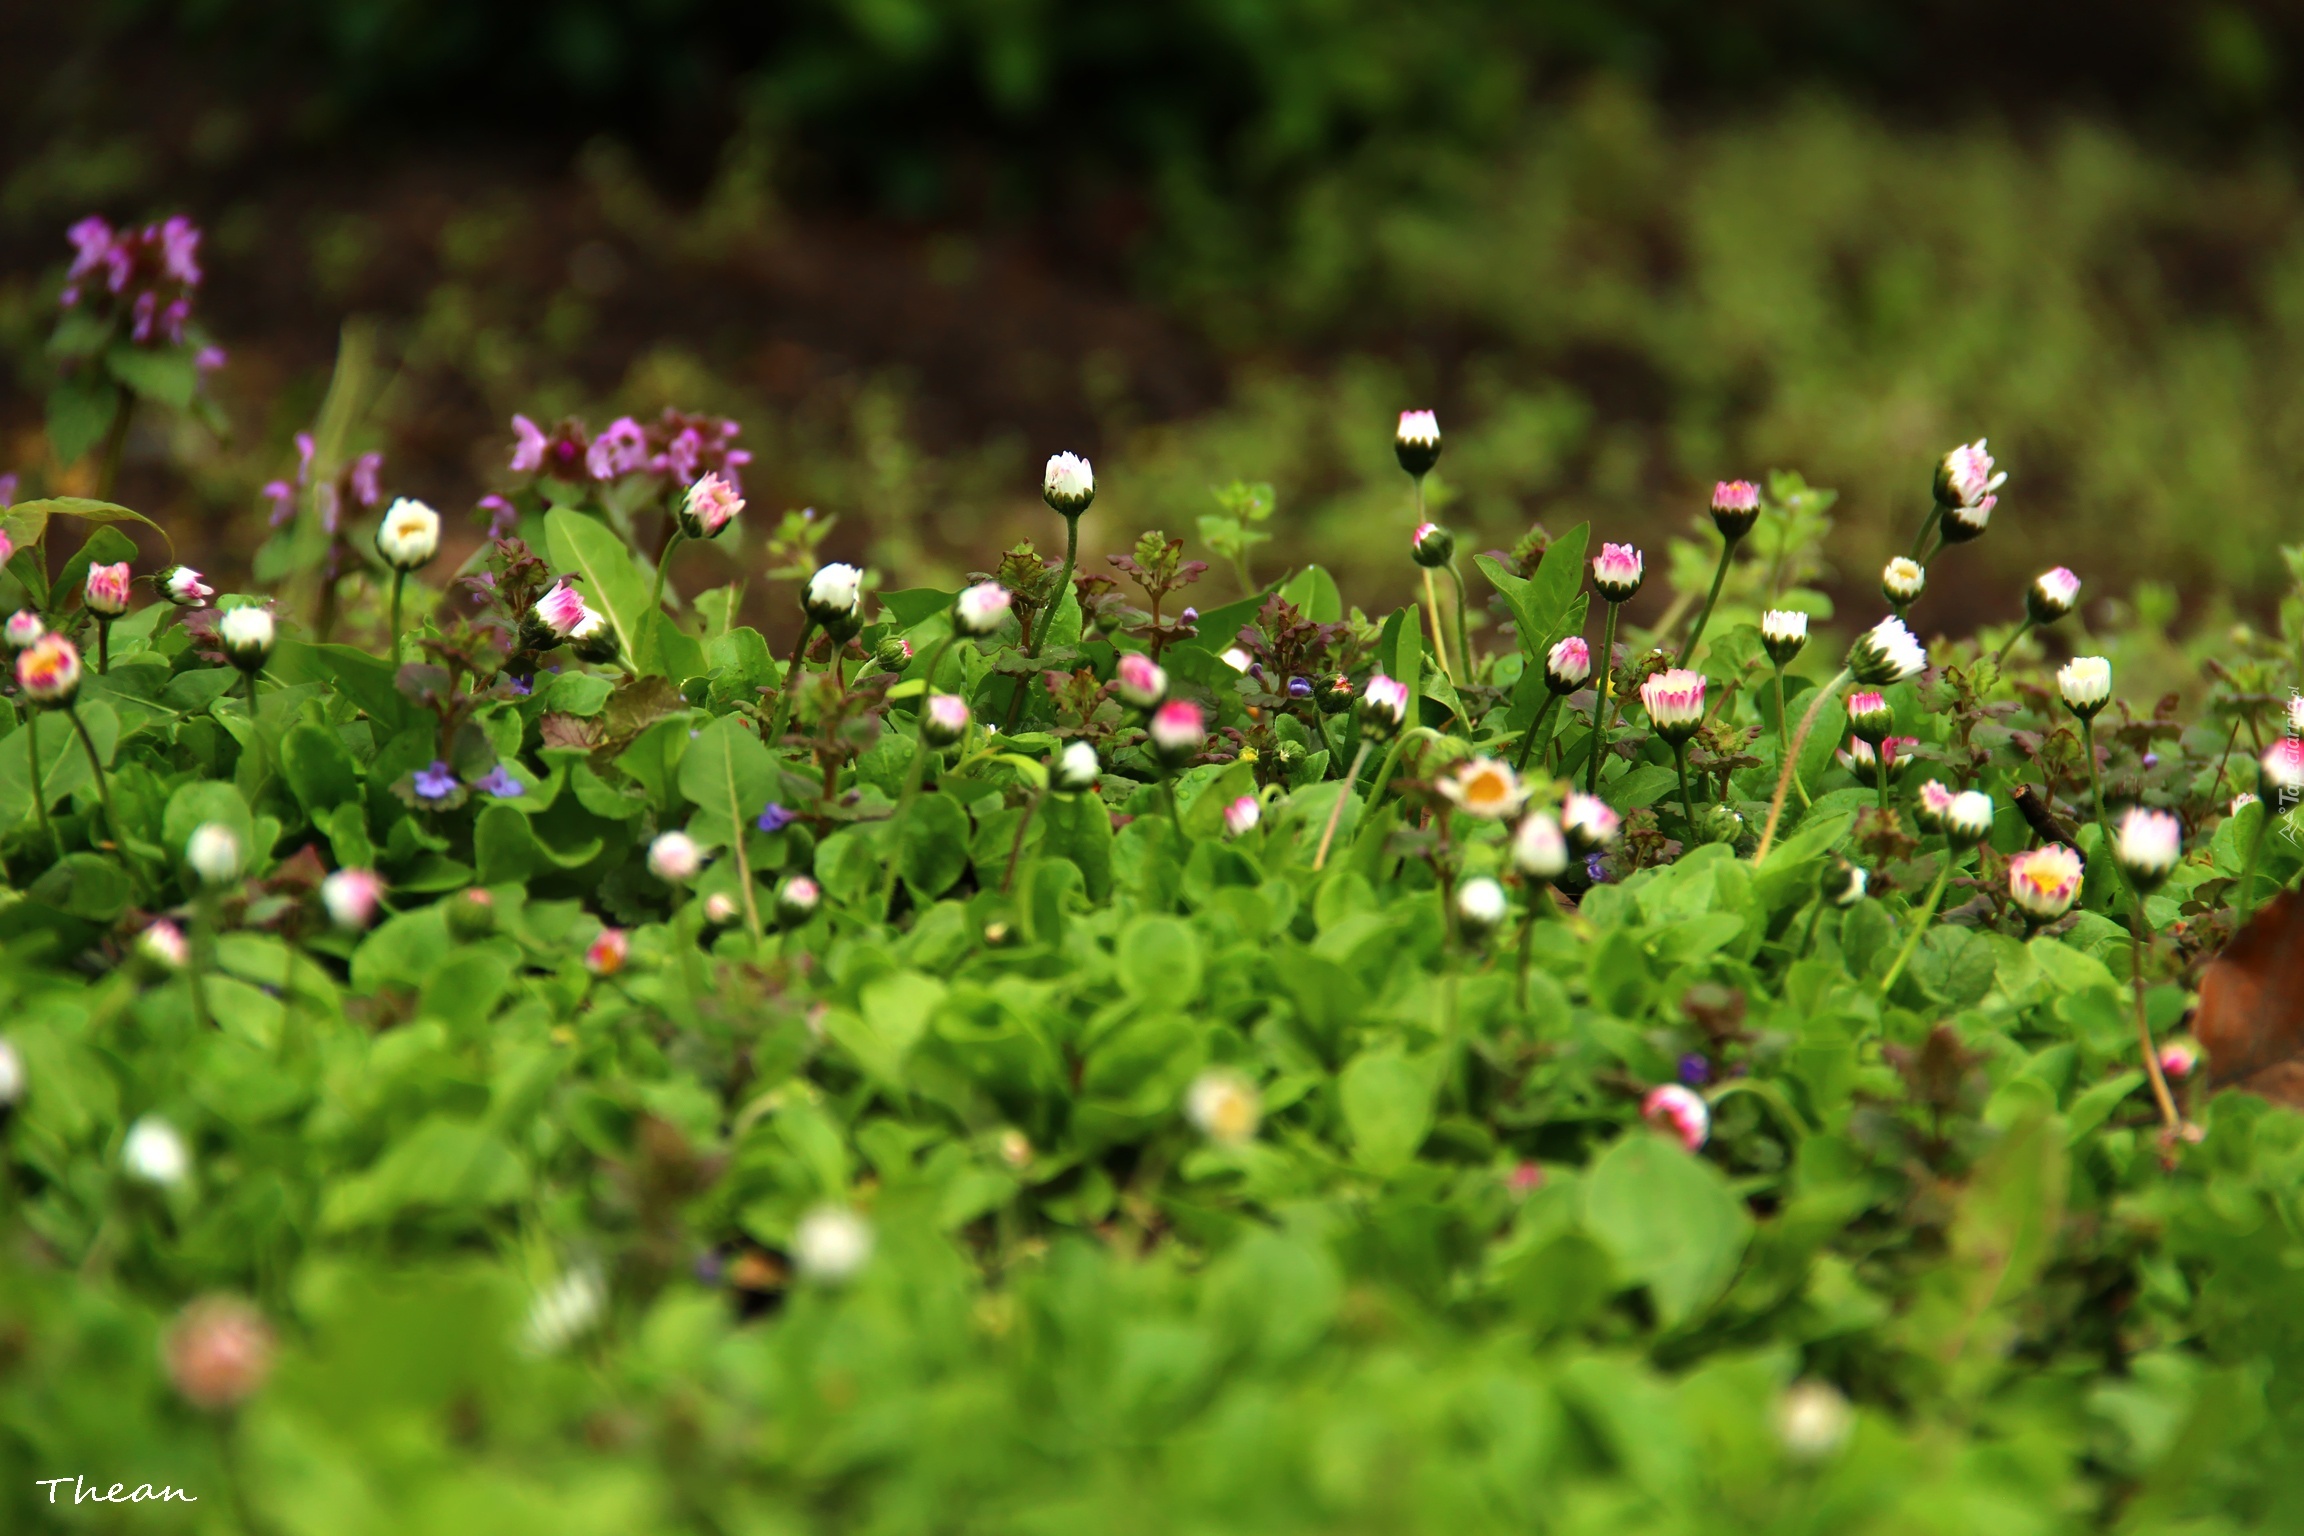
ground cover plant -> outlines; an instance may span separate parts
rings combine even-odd
[[[246,594],[137,553],[138,512],[98,496],[20,501],[1,520],[9,681],[0,755],[0,1499],[14,1528],[323,1532],[955,1530],[2210,1531],[2276,1528],[2304,1460],[2304,1305],[2295,1288],[2294,963],[2304,731],[2304,547],[2273,626],[2198,639],[2079,631],[2085,570],[2048,569],[1977,634],[1936,635],[1928,610],[2021,495],[1980,440],[1914,468],[1914,537],[1847,623],[1814,585],[1834,497],[1788,473],[1720,482],[1670,570],[1583,522],[1475,553],[1425,515],[1442,423],[1400,416],[1395,547],[1419,600],[1368,614],[1320,566],[1262,567],[1269,492],[1236,484],[1204,536],[1234,567],[1221,584],[1162,529],[1106,550],[1080,538],[1095,473],[1069,452],[1046,463],[1047,526],[952,589],[883,589],[871,571],[814,558],[825,520],[746,507],[742,433],[716,416],[511,421],[475,553],[451,568],[437,511],[395,494],[332,402],[312,425]],[[63,314],[54,423],[98,463],[139,414],[200,408],[196,237],[89,224]],[[785,647],[740,622],[741,586],[683,591],[670,557],[706,543],[799,620]],[[2135,655],[2194,667],[2198,706],[2124,698],[2119,675]],[[1651,579],[1674,590],[1653,626],[1622,611]]]

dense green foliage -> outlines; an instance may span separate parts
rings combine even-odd
[[[1623,723],[1594,767],[1591,688],[1546,709],[1546,647],[1601,630],[1584,527],[1459,565],[1491,620],[1468,645],[1449,596],[1370,618],[1317,565],[1195,613],[1198,571],[1164,535],[1082,554],[1077,585],[1029,546],[997,562],[1017,627],[934,588],[867,592],[851,621],[836,569],[805,586],[815,648],[781,665],[726,590],[652,597],[680,483],[526,475],[504,532],[450,582],[414,567],[401,639],[373,526],[320,497],[347,462],[326,424],[277,544],[277,643],[250,649],[243,596],[102,620],[80,597],[133,513],[86,500],[20,503],[2,605],[36,608],[90,658],[70,708],[13,698],[0,739],[0,1018],[25,1088],[0,1135],[0,1504],[14,1529],[517,1532],[885,1530],[2221,1531],[2278,1528],[2304,1453],[2304,1307],[2289,1279],[2304,1118],[2180,1081],[2193,1134],[2163,1128],[2129,1009],[2166,1037],[2243,901],[2260,905],[2304,864],[2276,805],[2231,803],[2304,679],[2304,551],[2291,551],[2279,626],[2182,653],[2148,628],[2108,638],[2114,671],[2196,669],[2198,713],[2114,706],[2083,733],[2014,621],[1930,646],[1930,668],[1884,690],[1909,775],[1857,784],[1824,623],[1779,695],[1757,626],[1763,606],[1810,610],[1833,498],[1779,476],[1694,649],[1711,701],[1682,765],[1639,701],[1701,602],[1714,542],[1656,576],[1677,598],[1657,630],[1614,625]],[[1626,825],[1586,863],[1531,874],[1468,771],[1524,750],[1538,818],[1589,773]],[[2009,859],[2039,841],[2018,788],[2090,858],[2071,914],[2028,924],[2010,900]],[[2131,804],[2175,812],[2187,852],[2165,884],[2134,900],[2103,827]],[[1166,754],[1116,685],[1149,652],[1209,734]],[[1993,797],[1980,847],[1915,832],[1924,775]],[[277,1368],[256,1370],[188,1300],[245,1296],[277,1332]],[[182,1486],[197,1505],[51,1507],[35,1479]],[[1755,847],[1784,758],[1780,699],[1819,718],[1772,848]],[[571,648],[538,599],[561,572],[601,621]],[[1673,1135],[1645,1096],[1676,1082],[1701,1092],[1709,1133]],[[382,912],[322,899],[328,869],[381,875]],[[1287,685],[1342,674],[1364,701],[1338,714]],[[973,717],[928,745],[927,694],[964,699]],[[1515,891],[1493,932],[1464,895],[1484,875]],[[1095,789],[1052,776],[1081,742],[1102,760]],[[1405,684],[1404,729],[1387,730],[1369,681]],[[677,830],[709,856],[692,878],[662,857]],[[1842,856],[1870,869],[1870,895],[1840,902]],[[1976,549],[1935,556],[1941,586]]]

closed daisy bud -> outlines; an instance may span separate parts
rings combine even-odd
[[[859,1215],[845,1206],[828,1204],[816,1206],[804,1216],[794,1231],[792,1254],[795,1269],[803,1279],[822,1285],[842,1285],[859,1274],[871,1258],[874,1246],[873,1228]]]
[[[1149,727],[1149,735],[1155,756],[1168,768],[1178,767],[1199,753],[1205,744],[1206,734],[1203,712],[1198,704],[1184,700],[1173,700],[1161,706],[1153,715]]]
[[[203,884],[214,888],[232,884],[240,878],[244,865],[244,855],[240,839],[233,829],[220,823],[208,822],[199,825],[189,837],[186,847],[185,861]]]
[[[1972,508],[1988,502],[2008,476],[2003,472],[1997,473],[1985,439],[1980,438],[1975,443],[1958,446],[1944,455],[1936,469],[1932,491],[1938,504],[1947,508]]]
[[[1797,1462],[1812,1463],[1830,1459],[1844,1446],[1853,1429],[1853,1414],[1844,1395],[1828,1383],[1812,1380],[1794,1383],[1784,1394],[1777,1407],[1775,1418],[1778,1437],[1788,1455]]]
[[[191,1152],[180,1133],[164,1118],[148,1114],[136,1121],[129,1129],[122,1146],[122,1163],[129,1176],[139,1182],[161,1188],[172,1188],[184,1183],[191,1173]]]
[[[603,928],[587,949],[584,956],[585,967],[593,976],[606,978],[615,975],[625,967],[629,951],[629,938],[625,931],[617,928]]]
[[[1461,764],[1437,782],[1438,791],[1460,809],[1482,819],[1504,819],[1516,814],[1528,797],[1529,790],[1510,766],[1498,760],[1482,756],[1473,758]]]
[[[835,562],[826,564],[813,573],[802,598],[803,611],[813,622],[829,631],[840,632],[860,616],[862,571],[853,565]]]
[[[76,695],[82,673],[79,654],[73,643],[60,634],[48,633],[40,636],[17,655],[16,662],[17,681],[24,695],[35,703],[56,707],[69,705]]]
[[[2226,811],[2229,816],[2237,816],[2245,807],[2261,804],[2260,796],[2252,792],[2243,792],[2231,798]]]
[[[1410,694],[1406,685],[1382,674],[1375,674],[1369,679],[1362,694],[1359,713],[1360,727],[1364,735],[1372,740],[1387,740],[1397,734],[1404,724]]]
[[[131,572],[129,563],[124,561],[110,564],[92,564],[87,570],[83,594],[84,606],[91,612],[108,617],[117,617],[127,611],[131,589]]]
[[[997,631],[1009,616],[1012,597],[1007,589],[994,582],[982,582],[963,590],[956,599],[954,613],[956,626],[962,634],[976,637],[987,636]]]
[[[229,661],[244,672],[259,672],[267,662],[275,641],[275,620],[268,607],[242,606],[226,610],[219,617],[216,630],[220,646]]]
[[[10,651],[21,651],[29,647],[47,631],[38,613],[28,610],[18,610],[10,615],[0,627],[0,638]]]
[[[821,903],[821,889],[813,879],[803,874],[786,879],[778,888],[775,900],[776,919],[781,927],[790,928],[802,926],[815,914]]]
[[[1891,785],[1897,782],[1910,760],[1909,751],[1918,745],[1915,738],[1889,736],[1876,746],[1860,737],[1852,737],[1847,750],[1837,754],[1839,762],[1865,787],[1877,788],[1884,773]]]
[[[1566,873],[1570,863],[1568,843],[1557,818],[1549,811],[1536,811],[1524,818],[1515,830],[1511,847],[1513,865],[1521,874],[1535,880],[1551,881]]]
[[[467,942],[486,937],[496,930],[497,916],[492,895],[484,888],[467,888],[446,901],[448,927],[452,935]]]
[[[1260,1095],[1254,1084],[1238,1072],[1227,1068],[1211,1068],[1194,1079],[1186,1094],[1185,1108],[1188,1119],[1206,1138],[1223,1146],[1241,1146],[1254,1137],[1261,1115]]]
[[[1592,562],[1593,578],[1596,589],[1609,601],[1619,603],[1627,601],[1638,592],[1644,578],[1642,553],[1632,544],[1604,543],[1601,553]]]
[[[2062,843],[2052,843],[2014,855],[2009,861],[2008,876],[2011,898],[2026,917],[2039,924],[2059,919],[2069,910],[2080,889],[2084,869],[2077,852]]]
[[[1464,881],[1457,889],[1456,909],[1459,925],[1466,938],[1475,942],[1493,933],[1508,916],[1508,901],[1502,886],[1492,878],[1481,876]]]
[[[1315,685],[1312,695],[1321,714],[1334,715],[1344,713],[1350,709],[1357,695],[1347,674],[1336,673]]]
[[[1412,556],[1416,564],[1427,569],[1445,567],[1454,553],[1453,535],[1436,523],[1426,522],[1415,528],[1412,541]]]
[[[1573,693],[1585,685],[1592,675],[1592,659],[1589,645],[1582,636],[1568,636],[1553,645],[1547,653],[1545,661],[1545,684],[1551,693],[1563,696]]]
[[[1597,796],[1571,791],[1564,799],[1560,818],[1563,832],[1573,853],[1579,856],[1588,856],[1612,846],[1619,834],[1621,822],[1617,813]]]
[[[580,594],[566,580],[556,583],[530,610],[530,619],[542,638],[542,643],[558,643],[567,641],[589,612]]]
[[[2159,1062],[2163,1075],[2170,1080],[2180,1081],[2190,1076],[2198,1062],[2198,1051],[2190,1042],[2178,1040],[2165,1043],[2159,1051]]]
[[[1674,668],[1652,675],[1643,681],[1640,691],[1642,702],[1657,733],[1673,743],[1684,742],[1694,735],[1704,716],[1706,677],[1700,672],[1683,668]]]
[[[163,1358],[169,1378],[180,1394],[195,1407],[213,1411],[232,1408],[257,1393],[270,1375],[275,1347],[274,1333],[262,1314],[246,1302],[228,1296],[211,1296],[192,1302],[178,1316],[165,1339]]]
[[[695,878],[702,866],[702,853],[695,841],[683,831],[666,831],[651,842],[647,858],[648,869],[658,879],[670,885],[683,884]]]
[[[1138,709],[1151,710],[1166,697],[1168,682],[1166,672],[1142,652],[1126,652],[1118,658],[1115,674],[1115,692],[1122,701]]]
[[[1776,666],[1786,665],[1798,655],[1808,641],[1809,616],[1805,613],[1786,610],[1768,610],[1763,614],[1760,630],[1764,649]]]
[[[1851,730],[1860,738],[1876,746],[1894,732],[1894,713],[1889,703],[1881,692],[1866,690],[1851,694],[1846,705]]]
[[[2119,821],[2113,844],[2115,860],[2137,889],[2147,892],[2158,887],[2178,865],[2182,850],[2182,826],[2176,817],[2164,811],[2138,806],[2130,808]]]
[[[1050,457],[1044,469],[1043,495],[1049,506],[1067,518],[1077,518],[1088,508],[1095,494],[1093,472],[1089,461],[1067,451]]]
[[[1892,616],[1882,620],[1855,641],[1848,656],[1848,666],[1856,682],[1872,688],[1882,688],[1917,675],[1927,667],[1926,651],[1901,620]]]
[[[745,507],[745,501],[732,484],[716,472],[707,472],[689,486],[683,496],[677,515],[680,529],[690,539],[709,540],[717,537]]]
[[[190,952],[186,937],[176,924],[166,919],[158,919],[146,926],[139,934],[135,943],[136,955],[156,969],[167,972],[181,971],[189,962]]]
[[[875,651],[875,663],[884,670],[891,672],[902,672],[914,658],[914,649],[908,640],[898,635],[891,635],[881,641]]]
[[[1076,740],[1067,745],[1057,759],[1051,777],[1052,787],[1061,793],[1080,794],[1094,790],[1100,777],[1101,765],[1095,748],[1088,741]]]
[[[2304,789],[2304,737],[2288,736],[2274,741],[2262,754],[2259,763],[2262,786],[2273,791],[2292,795]]]
[[[1987,529],[1996,501],[1996,496],[1988,495],[1972,506],[1957,506],[1945,508],[1939,525],[1943,543],[1948,546],[1969,542],[1981,536]]]
[[[1889,561],[1882,573],[1882,593],[1891,606],[1900,608],[1908,606],[1922,595],[1926,584],[1925,570],[1917,562],[1899,555]]]
[[[1938,780],[1930,779],[1922,784],[1917,791],[1914,808],[1914,820],[1923,833],[1942,833],[1944,829],[1944,817],[1957,795]]]
[[[1869,876],[1866,869],[1843,858],[1835,857],[1826,864],[1818,878],[1818,888],[1821,899],[1837,908],[1845,909],[1853,907],[1863,900],[1868,890]]]
[[[1650,1125],[1673,1134],[1690,1153],[1700,1150],[1708,1140],[1710,1118],[1707,1103],[1693,1091],[1679,1084],[1666,1084],[1651,1090],[1642,1102],[1642,1118]]]
[[[520,1342],[530,1355],[545,1356],[559,1354],[591,1332],[605,1315],[608,1297],[605,1285],[597,1270],[587,1265],[572,1269],[534,1296]]]
[[[188,566],[179,564],[170,568],[162,574],[159,580],[160,589],[171,603],[179,607],[196,608],[204,607],[215,594],[213,588],[205,584],[200,572]]]
[[[2092,719],[2109,701],[2111,686],[2111,671],[2108,659],[2091,656],[2074,658],[2058,670],[2057,683],[2063,701],[2074,714],[2084,720]]]
[[[586,606],[566,640],[580,660],[603,666],[614,661],[619,654],[620,644],[617,634],[604,615]]]
[[[921,720],[921,735],[928,744],[935,747],[948,746],[958,741],[966,734],[971,718],[969,707],[963,698],[949,694],[933,694],[927,701]]]
[[[335,926],[346,931],[363,931],[373,923],[384,889],[384,882],[374,871],[363,869],[344,869],[332,873],[323,880],[320,893],[323,904]]]
[[[1943,815],[1943,832],[1955,846],[1966,846],[1981,842],[1990,832],[1994,818],[1994,806],[1990,796],[1980,791],[1970,790],[1956,795]]]
[[[2037,576],[2026,592],[2027,612],[2034,623],[2044,626],[2053,624],[2071,612],[2076,607],[2082,583],[2069,568],[2057,567]]]
[[[376,548],[387,565],[398,571],[412,571],[430,562],[438,551],[441,523],[438,513],[423,501],[399,497],[390,506],[379,525],[376,537]]]
[[[1253,795],[1242,795],[1226,806],[1223,813],[1223,823],[1226,834],[1235,838],[1243,836],[1255,829],[1261,821],[1261,803]]]
[[[1745,480],[1720,481],[1714,486],[1710,507],[1712,518],[1723,535],[1731,544],[1748,534],[1758,519],[1761,509],[1761,493],[1756,485]]]
[[[725,892],[713,892],[704,898],[701,908],[705,922],[716,928],[726,928],[736,923],[741,916],[741,908],[736,898]]]
[[[1401,411],[1396,428],[1395,441],[1396,458],[1403,470],[1420,479],[1435,466],[1442,450],[1442,437],[1434,411],[1429,410]]]

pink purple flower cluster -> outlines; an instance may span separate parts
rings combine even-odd
[[[516,444],[508,467],[519,474],[544,474],[563,481],[585,478],[606,484],[634,474],[655,475],[683,489],[707,471],[718,474],[738,496],[743,492],[739,470],[753,458],[749,451],[734,445],[742,427],[734,420],[666,409],[657,421],[644,425],[630,416],[619,417],[595,438],[581,420],[566,418],[548,433],[523,414],[512,418]]]
[[[381,452],[368,452],[356,456],[333,477],[316,488],[315,493],[324,531],[335,534],[347,503],[357,512],[371,511],[381,503]],[[294,480],[280,479],[266,484],[259,494],[272,503],[269,525],[278,527],[294,516],[300,494],[311,481],[315,455],[315,440],[310,432],[298,432],[293,439],[300,458]]]
[[[183,344],[195,294],[204,277],[197,258],[202,232],[189,219],[178,216],[141,228],[116,229],[101,217],[90,216],[73,225],[67,235],[77,251],[59,300],[66,310],[87,304],[92,310],[128,316],[130,340],[139,345]]]

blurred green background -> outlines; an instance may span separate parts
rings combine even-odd
[[[1986,434],[2012,477],[1989,538],[1940,562],[1922,619],[1949,632],[2011,614],[2020,582],[2052,561],[2078,568],[2099,601],[2151,581],[2146,610],[2211,623],[2270,594],[2304,460],[2304,216],[2292,88],[2304,50],[2304,14],[2268,3],[2179,7],[1562,0],[805,0],[774,6],[702,0],[115,0],[0,18],[0,337],[14,361],[0,452],[31,488],[72,485],[39,438],[45,339],[72,218],[190,212],[209,228],[207,319],[234,356],[218,380],[232,435],[150,421],[130,447],[126,499],[238,534],[316,407],[343,320],[372,319],[390,366],[362,430],[387,456],[386,487],[461,512],[501,473],[510,414],[714,409],[744,421],[756,508],[813,505],[842,517],[829,548],[873,560],[896,586],[988,565],[996,544],[1050,531],[1035,494],[1040,458],[1063,447],[1094,455],[1102,491],[1084,535],[1100,551],[1151,525],[1189,534],[1226,481],[1271,481],[1280,505],[1263,563],[1318,557],[1369,605],[1408,593],[1406,488],[1387,447],[1393,412],[1432,404],[1450,435],[1438,490],[1470,548],[1507,547],[1534,522],[1656,542],[1687,527],[1714,478],[1791,467],[1840,492],[1834,591],[1859,606],[1923,508],[1930,462],[1953,442]],[[214,537],[214,565],[254,541]]]

